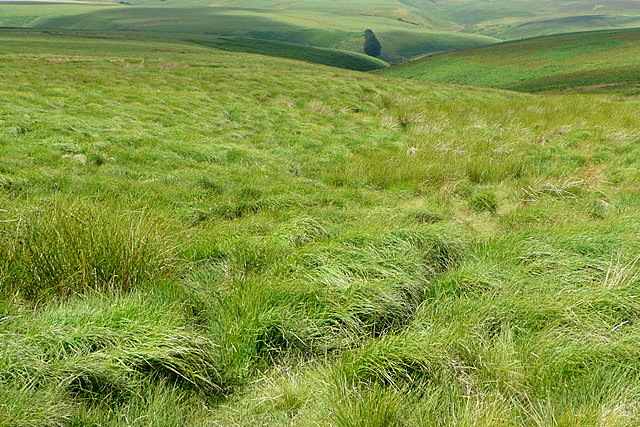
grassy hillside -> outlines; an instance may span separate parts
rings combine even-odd
[[[633,29],[569,34],[537,38],[451,53],[400,65],[386,71],[388,75],[432,82],[449,82],[469,85],[486,86],[532,92],[548,90],[635,90],[640,84],[640,30]]]
[[[367,71],[382,68],[388,65],[384,61],[355,52],[335,49],[319,48],[315,46],[248,38],[216,37],[201,33],[188,33],[187,30],[198,31],[193,24],[207,19],[206,14],[202,15],[198,10],[186,9],[175,14],[169,13],[174,21],[179,21],[185,30],[184,34],[171,34],[172,28],[158,21],[153,29],[161,31],[136,31],[136,37],[154,40],[168,40],[198,43],[219,49],[267,55],[307,61],[336,67]],[[78,28],[133,29],[128,27],[122,28],[100,24],[99,22],[87,23],[81,20],[76,21],[79,11],[90,15],[92,11],[103,11],[108,14],[121,9],[110,6],[102,7],[87,5],[55,5],[21,6],[0,4],[0,26],[32,28],[57,28],[74,27]],[[232,18],[227,20],[223,17],[216,22],[206,23],[215,27],[225,27],[220,31],[232,33],[234,28],[242,27],[242,22]],[[71,30],[84,37],[107,37],[118,38],[127,37],[125,30],[119,35],[114,31],[104,32],[81,31]],[[131,8],[132,16],[152,17],[154,13],[138,13],[143,11]],[[311,30],[302,41],[307,42],[316,42]],[[319,39],[330,39],[330,37],[323,37],[321,33],[314,33],[320,35]],[[251,34],[261,36],[259,31]],[[291,27],[280,27],[289,31]]]
[[[597,14],[575,15],[552,17],[554,16],[533,20],[526,20],[512,24],[514,25],[495,26],[484,31],[481,33],[507,40],[515,40],[538,36],[562,33],[581,32],[595,30],[631,28],[640,27],[640,17],[637,13],[631,14]]]
[[[217,37],[208,39],[190,40],[195,43],[226,51],[252,53],[285,58],[301,60],[335,67],[361,71],[370,71],[387,67],[389,65],[381,60],[367,55],[343,51],[319,48],[311,46],[266,40],[225,37]]]
[[[363,53],[363,29],[373,29],[383,45],[382,60],[397,63],[421,56],[482,46],[501,41],[548,34],[595,29],[640,27],[640,2],[635,0],[613,1],[594,6],[593,2],[545,0],[541,3],[518,0],[446,0],[442,1],[398,0],[352,0],[325,2],[310,0],[279,2],[255,0],[222,0],[213,2],[201,0],[131,0],[104,5],[100,2],[85,4],[0,4],[0,26],[10,27],[163,33],[167,34],[214,35],[293,43]],[[269,54],[282,50],[272,44],[256,41],[254,46],[241,50],[264,48],[261,53]],[[326,63],[327,56],[320,55],[322,64]]]
[[[548,34],[599,29],[640,27],[640,1],[634,0],[608,1],[602,5],[582,0],[570,1],[545,0],[541,2],[518,0],[445,0],[441,1],[421,0],[346,0],[327,2],[312,0],[300,0],[285,2],[254,0],[130,0],[121,2],[111,2],[111,6],[86,4],[63,5],[57,4],[0,4],[0,25],[14,27],[31,27],[64,29],[149,31],[169,33],[203,33],[289,42],[362,52],[362,31],[371,27],[383,41],[383,59],[390,62],[401,62],[412,57],[485,45],[500,40],[510,40]]]
[[[434,22],[425,15],[406,9],[388,9],[329,10],[325,8],[311,9],[270,9],[226,7],[214,7],[208,4],[199,6],[187,2],[168,2],[145,4],[139,7],[127,6],[53,5],[28,5],[0,4],[0,26],[59,29],[129,31],[200,35],[204,34],[263,39],[362,52],[364,42],[363,31],[367,28],[373,28],[383,45],[382,59],[392,62],[399,62],[416,55],[454,50],[485,45],[499,41],[492,37],[451,32],[452,26],[439,21]]]
[[[0,32],[0,148],[0,425],[329,425],[333,426],[444,425],[634,425],[639,423],[640,336],[637,255],[640,250],[637,99],[610,95],[533,96],[490,89],[463,88],[399,80],[291,61],[160,42],[15,33]]]
[[[0,3],[0,27],[21,27],[25,28],[38,27],[50,19],[68,16],[74,16],[80,14],[104,9],[109,10],[115,6],[75,4],[18,4]]]
[[[561,1],[553,0],[543,0],[535,2],[524,0],[445,0],[441,1],[423,0],[406,0],[407,4],[425,10],[431,15],[436,16],[444,21],[455,22],[464,27],[461,31],[489,35],[508,40],[552,34],[603,29],[640,27],[640,0],[609,0],[601,2],[578,0]]]

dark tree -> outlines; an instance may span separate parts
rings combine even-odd
[[[368,29],[364,33],[365,40],[364,41],[364,51],[367,55],[375,57],[380,57],[382,47],[376,36],[372,30]]]

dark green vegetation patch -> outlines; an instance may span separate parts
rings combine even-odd
[[[192,42],[222,50],[237,52],[253,53],[285,58],[301,60],[335,67],[363,71],[370,71],[386,67],[388,64],[381,60],[357,53],[319,48],[313,46],[266,40],[249,39],[245,38],[218,37],[213,39],[203,40],[193,40]]]

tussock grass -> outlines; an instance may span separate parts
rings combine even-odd
[[[0,70],[7,78],[0,83],[0,183],[0,424],[15,425],[380,425],[638,425],[638,237],[637,106],[633,98],[610,95],[535,96],[485,89],[429,85],[340,70],[161,42],[90,39],[32,34],[8,37]],[[85,162],[62,156],[82,154]]]
[[[87,291],[114,290],[127,291],[145,282],[158,279],[170,272],[178,250],[168,228],[144,211],[115,212],[90,204],[66,206],[55,202],[52,206],[23,213],[17,213],[17,218],[4,225],[2,258],[3,270],[2,290],[5,296],[17,295],[32,300],[42,300],[57,296],[66,296]]]
[[[471,197],[469,201],[469,206],[473,211],[478,212],[485,212],[496,213],[498,206],[498,201],[495,193],[485,190],[478,192]]]
[[[108,297],[95,296],[52,305],[36,313],[28,313],[4,319],[2,326],[2,354],[0,364],[2,368],[2,400],[9,411],[7,422],[22,419],[23,425],[36,425],[47,416],[51,417],[44,424],[65,424],[80,411],[90,410],[90,405],[128,405],[145,394],[148,388],[157,388],[161,392],[144,398],[161,402],[165,397],[171,401],[172,393],[181,401],[180,392],[170,391],[175,388],[203,392],[210,396],[219,396],[226,392],[231,384],[226,377],[219,359],[217,346],[188,325],[185,317],[175,306],[138,294],[132,296]],[[15,400],[11,397],[16,390],[28,391],[19,399]],[[151,410],[141,400],[139,410]],[[25,316],[31,319],[27,325],[23,321]]]

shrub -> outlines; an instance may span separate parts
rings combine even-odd
[[[364,33],[365,40],[364,43],[364,51],[367,55],[375,57],[380,57],[382,47],[376,36],[372,30],[368,29]]]

